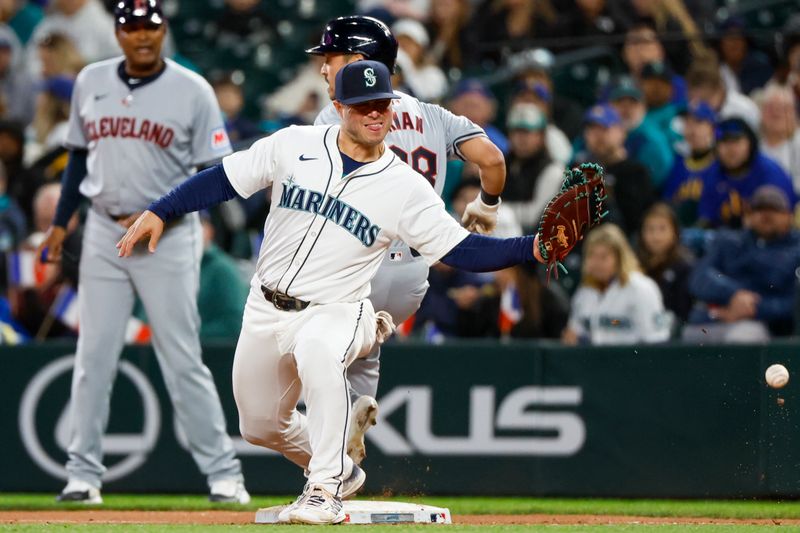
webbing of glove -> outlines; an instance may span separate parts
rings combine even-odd
[[[602,204],[606,197],[603,176],[604,172],[602,166],[592,163],[585,163],[576,168],[566,170],[561,190],[546,206],[538,228],[539,243],[539,251],[547,266],[547,282],[553,270],[558,280],[558,268],[567,274],[567,270],[562,261],[585,235],[590,228],[600,223],[607,214]]]

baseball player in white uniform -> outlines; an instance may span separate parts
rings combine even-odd
[[[154,254],[167,220],[238,196],[247,197],[270,186],[272,207],[265,224],[265,235],[246,307],[234,362],[233,381],[242,434],[249,442],[276,450],[305,470],[309,479],[302,495],[278,517],[285,521],[318,524],[337,523],[345,520],[341,499],[358,491],[367,475],[347,454],[345,441],[352,414],[346,370],[354,360],[367,354],[378,338],[388,333],[388,314],[376,313],[369,299],[370,282],[393,242],[399,239],[411,245],[429,265],[439,261],[466,270],[491,271],[534,260],[534,236],[500,239],[471,234],[447,214],[443,203],[427,180],[406,164],[383,141],[392,125],[392,99],[401,98],[392,91],[390,72],[381,62],[365,60],[347,65],[337,73],[336,106],[342,125],[289,127],[256,142],[249,150],[225,157],[220,165],[204,170],[151,205],[117,244],[120,256],[140,257],[133,244],[150,235],[149,251]],[[307,406],[305,416],[296,408],[301,392]]]
[[[491,233],[497,224],[497,210],[505,181],[505,162],[502,152],[490,141],[481,128],[465,117],[455,115],[440,106],[422,102],[412,96],[399,91],[400,99],[392,105],[394,113],[392,126],[386,138],[387,145],[402,159],[425,178],[440,197],[445,185],[447,160],[454,155],[479,166],[482,189],[481,194],[467,206],[462,222],[468,229],[486,234]],[[319,45],[309,49],[308,53],[326,56],[321,72],[329,84],[329,96],[334,97],[336,73],[346,64],[363,59],[381,61],[393,72],[397,53],[397,42],[386,25],[377,19],[361,16],[347,16],[331,20],[325,28]],[[369,297],[375,309],[388,311],[397,325],[409,318],[419,307],[428,288],[428,264],[402,240],[392,243],[372,283],[372,290]],[[376,396],[379,378],[380,345],[376,345],[368,357],[356,361],[348,370],[356,422],[348,441],[349,452],[359,463],[365,455],[363,434],[376,421],[377,409]],[[338,124],[340,119],[332,102],[316,118],[315,124]]]
[[[43,260],[58,261],[68,222],[84,195],[91,200],[83,241],[79,278],[79,337],[71,391],[72,429],[68,452],[68,483],[58,500],[102,503],[100,491],[104,469],[101,440],[108,421],[110,395],[136,294],[144,305],[153,333],[153,344],[181,429],[186,433],[193,458],[209,483],[211,501],[247,503],[250,498],[244,487],[240,463],[235,455],[213,378],[202,360],[198,336],[199,316],[196,305],[202,242],[199,220],[195,213],[174,220],[166,232],[158,255],[142,255],[125,262],[115,254],[114,245],[148,204],[185,180],[199,164],[220,159],[231,151],[213,90],[203,78],[159,55],[166,28],[157,0],[121,0],[115,9],[116,35],[125,56],[88,65],[78,76],[74,89],[67,140],[70,154],[57,214],[40,250]]]

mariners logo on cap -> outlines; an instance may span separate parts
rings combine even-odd
[[[368,87],[373,87],[376,83],[377,79],[375,74],[372,68],[366,68],[364,71],[365,85]]]

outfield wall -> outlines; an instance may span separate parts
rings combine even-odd
[[[800,497],[800,376],[793,375],[787,387],[777,392],[765,386],[762,373],[771,362],[782,362],[794,371],[800,342],[788,341],[762,346],[722,347],[669,346],[579,349],[543,344],[456,343],[443,346],[397,344],[385,347],[379,398],[383,416],[368,438],[367,488],[370,492],[665,497]],[[0,491],[58,491],[62,486],[68,429],[66,412],[74,344],[52,344],[2,349]],[[176,426],[153,352],[147,347],[127,347],[112,402],[112,414],[105,442],[109,469],[105,490],[141,492],[204,492],[206,484],[184,449],[186,440]],[[207,345],[204,357],[217,381],[231,433],[242,458],[249,488],[255,493],[296,493],[305,482],[297,468],[282,458],[239,439],[230,381],[233,345]]]

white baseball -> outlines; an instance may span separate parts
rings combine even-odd
[[[781,364],[773,364],[766,369],[765,378],[768,385],[773,388],[782,388],[789,382],[789,373],[786,367]]]

